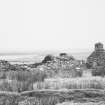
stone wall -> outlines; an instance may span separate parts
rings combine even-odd
[[[95,68],[97,66],[104,66],[105,64],[105,51],[103,47],[103,44],[99,43],[96,43],[95,45],[95,49],[94,50],[91,54],[87,59],[87,67],[90,68]]]

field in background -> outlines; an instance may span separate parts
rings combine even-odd
[[[1,57],[0,55],[0,60],[6,60],[13,64],[31,64],[36,62],[40,62],[43,58],[44,56],[39,54],[35,54],[31,53],[33,54],[28,53],[24,54],[19,53],[18,55],[17,53],[15,54],[16,53],[12,54],[10,53],[9,55],[8,53],[3,55],[1,54],[0,53]]]
[[[24,53],[26,54],[22,53],[7,53],[3,54],[5,53],[0,53],[0,59],[2,60],[6,60],[12,63],[13,64],[20,64],[24,63],[28,64],[36,62],[40,62],[46,54],[47,53]],[[76,52],[70,54],[73,55],[76,59],[80,59],[87,60],[85,59],[89,56],[90,52],[87,52],[75,53]],[[53,55],[58,55],[55,53],[53,53]]]

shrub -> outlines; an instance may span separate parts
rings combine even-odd
[[[52,55],[49,55],[45,56],[45,57],[42,61],[42,63],[47,63],[54,60],[53,59],[54,57]]]
[[[102,68],[96,68],[92,71],[92,75],[95,76],[104,76],[105,74],[105,68],[101,67]]]

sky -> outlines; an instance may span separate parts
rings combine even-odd
[[[98,42],[102,42],[105,46],[105,0],[0,0],[0,52],[20,52],[49,51],[79,51],[86,51],[93,50],[94,48],[94,44]]]

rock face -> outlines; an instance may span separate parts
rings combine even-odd
[[[95,45],[95,49],[92,53],[87,59],[87,67],[89,68],[102,67],[105,65],[105,51],[103,47],[103,44],[101,43],[96,43]]]

